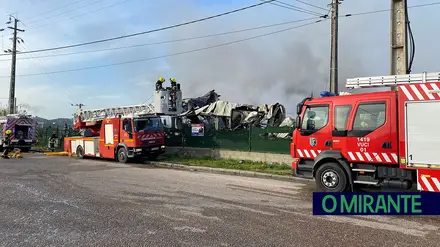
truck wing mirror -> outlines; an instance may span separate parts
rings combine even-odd
[[[297,116],[298,115],[300,115],[302,110],[302,106],[303,106],[301,103],[297,104],[296,109]]]
[[[301,125],[301,118],[302,117],[298,116],[296,118],[294,127],[297,129],[300,129]]]

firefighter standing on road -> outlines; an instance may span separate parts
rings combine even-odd
[[[49,140],[49,144],[51,152],[54,152],[55,146],[55,142],[57,138],[57,136],[54,130],[53,133]]]
[[[10,144],[11,139],[12,131],[8,129],[7,131],[6,129],[5,135],[6,133],[5,137],[5,141],[3,146],[4,150],[3,155],[2,153],[2,158],[9,159],[9,155],[8,157]]]
[[[155,86],[156,84],[156,91],[162,90],[163,88],[163,84],[165,81],[166,80],[162,77],[160,77],[156,83]]]

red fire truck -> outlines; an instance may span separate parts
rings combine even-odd
[[[354,191],[360,187],[373,186],[409,190],[440,192],[440,133],[437,128],[440,121],[440,73],[422,73],[416,74],[348,79],[345,86],[350,89],[384,87],[397,87],[396,92],[391,90],[345,95],[333,95],[324,91],[319,98],[307,98],[297,105],[297,119],[291,145],[291,155],[294,159],[292,166],[295,176],[314,178],[319,189],[323,191],[331,192]]]
[[[64,151],[75,155],[79,158],[84,158],[84,156],[105,158],[110,159],[115,159],[124,164],[131,159],[138,157],[145,157],[150,159],[154,159],[160,154],[165,152],[165,136],[161,118],[154,113],[154,109],[150,104],[141,105],[100,109],[90,110],[83,110],[80,108],[78,113],[74,116],[74,128],[81,130],[83,136],[75,137],[69,137],[64,139]]]

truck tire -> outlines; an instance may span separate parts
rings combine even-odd
[[[127,150],[123,147],[119,149],[117,153],[117,158],[118,162],[123,163],[127,163],[128,161],[128,154]]]
[[[83,146],[78,146],[76,150],[76,155],[78,159],[83,159],[84,157],[84,151],[82,147]]]
[[[342,166],[337,163],[330,162],[324,164],[319,167],[316,173],[315,180],[318,189],[324,192],[346,192],[348,185],[348,178]]]

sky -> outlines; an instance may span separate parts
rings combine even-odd
[[[151,103],[155,80],[160,77],[168,78],[175,77],[181,84],[184,97],[198,97],[213,89],[220,94],[222,100],[246,104],[283,104],[289,113],[293,113],[296,105],[303,97],[329,89],[330,20],[318,22],[312,20],[235,33],[181,41],[176,40],[235,31],[291,21],[309,19],[317,16],[270,4],[266,4],[254,8],[202,22],[171,29],[114,41],[55,51],[17,55],[16,103],[34,115],[46,118],[71,117],[76,110],[72,104],[84,104],[86,109]],[[80,43],[140,32],[189,21],[232,10],[260,2],[256,0],[173,0],[150,1],[144,0],[0,0],[0,29],[8,19],[8,14],[14,14],[20,21],[19,28],[26,30],[18,35],[25,41],[18,46],[19,51],[34,50]],[[339,18],[339,83],[342,91],[345,79],[355,77],[388,75],[390,68],[390,12],[380,13]],[[409,13],[416,44],[416,54],[412,72],[436,72],[439,65],[436,58],[440,56],[440,49],[436,48],[437,34],[430,29],[440,22],[440,4],[434,6],[410,9]],[[340,14],[350,14],[388,9],[392,0],[344,0],[340,6]],[[9,94],[10,56],[0,56],[0,105],[5,106]],[[292,0],[283,0],[283,2],[312,11],[326,14],[330,0],[307,0],[320,9]],[[0,32],[2,50],[11,48],[11,29]],[[120,65],[52,74],[52,72],[92,67],[138,60]],[[97,50],[142,44],[151,44],[135,48],[110,50],[95,52]],[[436,2],[435,0],[408,0],[408,6]],[[249,38],[289,28],[293,29],[257,38]],[[40,74],[31,76],[20,76],[26,74]],[[77,53],[73,55],[59,55],[67,53]],[[310,25],[293,28],[305,24]]]

